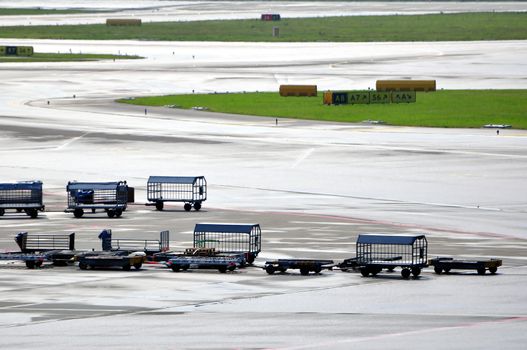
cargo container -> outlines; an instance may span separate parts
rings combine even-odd
[[[288,96],[317,96],[317,85],[280,85],[279,91],[280,95],[285,97]]]
[[[436,91],[436,80],[376,80],[376,90],[379,91]]]
[[[264,21],[277,21],[281,20],[281,18],[280,14],[262,14],[261,16],[261,20]]]
[[[106,19],[106,25],[109,26],[141,26],[142,22],[141,19],[132,19],[121,18],[117,19]]]

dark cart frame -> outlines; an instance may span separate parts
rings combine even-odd
[[[214,248],[218,253],[227,254],[238,254],[243,253],[248,264],[252,264],[258,254],[261,250],[261,229],[259,224],[229,224],[203,223],[195,225],[193,244],[194,248]]]
[[[38,215],[38,211],[44,211],[45,207],[43,203],[42,181],[25,181],[24,182],[10,183],[0,183],[0,216],[4,216],[6,209],[13,209],[18,212],[25,211],[26,214],[32,218],[36,218]]]
[[[487,269],[491,274],[495,274],[497,271],[499,266],[502,266],[502,259],[474,260],[459,260],[448,257],[437,257],[429,260],[429,265],[432,265],[436,274],[441,274],[442,272],[449,273],[452,269],[471,270],[476,270],[479,275],[484,275]]]
[[[392,272],[397,266],[402,268],[401,274],[403,278],[409,278],[411,273],[415,278],[421,273],[421,269],[428,266],[427,255],[428,244],[425,235],[410,236],[376,235],[362,234],[358,236],[356,247],[356,254],[357,264],[360,268],[361,274],[365,277],[371,275],[375,276],[385,268]]]
[[[126,238],[113,238],[111,229],[106,229],[98,235],[102,242],[102,247],[103,251],[125,251],[130,252],[143,251],[151,259],[155,254],[169,251],[169,230],[161,231],[159,240],[138,239]]]
[[[331,269],[335,266],[333,260],[326,260],[304,259],[277,259],[279,260],[266,261],[266,262],[263,268],[268,274],[273,274],[277,271],[283,273],[290,269],[299,269],[302,275],[308,275],[311,271],[317,274],[321,272],[324,269]]]
[[[155,205],[157,210],[163,210],[164,202],[184,202],[184,209],[189,212],[193,206],[195,210],[200,210],[203,202],[207,199],[207,183],[204,176],[189,177],[185,176],[150,176],[147,183],[147,200],[153,203],[146,203],[146,205]]]
[[[110,218],[116,217],[120,217],[127,207],[128,197],[128,188],[126,181],[110,182],[78,182],[74,181],[68,183],[66,190],[68,194],[68,207],[64,212],[72,212],[76,218],[82,217],[86,210],[91,210],[92,213],[96,213],[97,210],[104,210]]]
[[[238,267],[243,266],[245,260],[245,256],[241,255],[221,256],[194,256],[182,255],[173,257],[166,262],[166,265],[175,272],[179,272],[181,270],[185,271],[189,269],[217,269],[220,273],[225,273],[228,271],[233,271]]]
[[[135,253],[131,253],[124,251],[119,251],[115,252],[102,252],[88,253],[78,256],[77,258],[79,262],[79,268],[82,270],[101,268],[121,268],[126,271],[131,270],[132,265],[137,271],[141,268],[143,263],[146,261],[146,254],[142,252]]]

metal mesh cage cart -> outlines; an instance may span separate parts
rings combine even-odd
[[[0,217],[5,214],[6,209],[13,209],[19,212],[23,211],[32,218],[36,218],[38,215],[38,211],[42,211],[46,208],[43,203],[42,181],[24,181],[26,182],[8,183],[0,183]]]
[[[397,266],[402,268],[401,274],[404,278],[408,278],[412,273],[416,278],[420,273],[422,268],[428,266],[427,255],[427,241],[425,235],[410,236],[376,235],[362,234],[358,236],[356,247],[357,263],[363,276],[375,275],[385,268],[392,272]]]
[[[189,177],[177,176],[150,176],[147,183],[147,200],[154,203],[147,203],[147,205],[155,205],[157,210],[163,210],[164,202],[184,202],[184,209],[189,212],[193,206],[195,210],[201,210],[202,202],[207,199],[207,183],[204,176]]]
[[[104,210],[110,218],[115,217],[120,217],[127,207],[128,191],[128,187],[126,181],[110,182],[77,182],[69,182],[66,189],[68,194],[68,208],[64,211],[72,212],[76,218],[82,217],[86,210],[91,210],[92,213],[96,213],[97,210]]]
[[[200,224],[196,224],[194,231],[194,248],[215,248],[216,251],[223,253],[241,253],[245,254],[246,261],[250,264],[254,261],[256,257],[261,250],[261,230],[259,224],[225,224],[204,223]]]

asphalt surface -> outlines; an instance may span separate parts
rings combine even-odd
[[[161,230],[170,230],[171,249],[179,250],[191,246],[193,226],[200,222],[258,222],[262,228],[262,250],[254,266],[224,274],[205,270],[174,273],[160,265],[146,265],[138,271],[102,270],[81,271],[77,266],[49,266],[30,271],[20,262],[0,262],[0,346],[4,349],[32,349],[44,346],[60,349],[105,347],[115,349],[138,347],[205,349],[234,348],[319,349],[443,348],[464,349],[496,348],[523,349],[526,341],[527,302],[526,289],[527,226],[526,215],[527,132],[515,130],[462,129],[454,130],[313,122],[268,118],[222,115],[160,107],[147,108],[113,103],[113,98],[174,92],[275,91],[280,83],[320,82],[320,88],[362,88],[385,76],[438,77],[439,85],[450,88],[495,87],[525,88],[526,42],[512,42],[377,44],[317,44],[291,45],[42,41],[25,41],[39,48],[93,52],[112,50],[144,55],[146,60],[128,62],[2,64],[0,92],[0,179],[5,182],[38,178],[44,182],[46,210],[36,219],[11,212],[0,218],[0,249],[15,251],[15,233],[76,233],[76,249],[100,249],[99,231],[111,227],[115,238],[157,239]],[[359,233],[427,234],[430,256],[452,256],[465,259],[503,258],[504,264],[495,275],[478,276],[473,270],[437,275],[428,267],[419,278],[403,280],[398,270],[365,279],[358,272],[324,271],[318,275],[301,276],[297,270],[270,276],[260,268],[268,258],[318,258],[339,261],[355,255],[355,242]],[[136,202],[117,220],[98,213],[78,220],[64,212],[68,180],[91,181],[127,180],[136,190]],[[144,206],[146,179],[151,175],[206,175],[209,185],[209,197],[201,211],[186,212],[177,204],[162,212]]]

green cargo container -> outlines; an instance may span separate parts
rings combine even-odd
[[[391,93],[389,92],[370,92],[370,103],[373,104],[379,104],[390,103],[391,99]]]
[[[32,46],[18,46],[17,49],[17,55],[20,56],[32,56],[34,52]]]
[[[369,104],[370,102],[370,93],[368,92],[352,91],[348,93],[348,103],[351,104]]]
[[[393,91],[391,94],[391,102],[394,103],[415,103],[416,101],[416,92],[414,91]]]
[[[6,54],[6,47],[4,46],[0,46],[0,56],[2,56]]]

